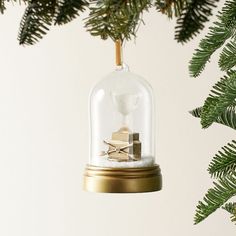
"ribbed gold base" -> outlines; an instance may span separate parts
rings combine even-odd
[[[131,193],[150,192],[157,191],[161,190],[162,186],[162,179],[160,167],[156,165],[152,167],[132,168],[105,168],[94,166],[88,165],[85,170],[84,179],[84,190],[91,192],[112,193]]]

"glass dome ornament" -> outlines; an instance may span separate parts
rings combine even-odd
[[[93,192],[122,193],[150,192],[160,190],[162,186],[162,180],[160,168],[155,162],[155,131],[154,102],[152,90],[150,86],[144,79],[137,75],[130,72],[127,66],[123,66],[121,62],[121,55],[120,42],[116,42],[116,50],[117,66],[116,70],[108,75],[93,88],[90,97],[90,126],[91,130],[90,137],[90,158],[84,174],[84,189]]]

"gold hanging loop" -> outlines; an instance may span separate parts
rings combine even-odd
[[[116,40],[115,44],[116,56],[116,64],[117,66],[121,66],[122,64],[122,47],[121,40]]]

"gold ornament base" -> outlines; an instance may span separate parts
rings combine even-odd
[[[162,186],[162,179],[160,167],[157,164],[152,167],[130,168],[106,168],[89,165],[85,168],[84,181],[84,190],[91,192],[110,193],[133,193],[150,192],[157,191],[161,190]]]

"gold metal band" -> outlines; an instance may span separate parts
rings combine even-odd
[[[130,168],[105,168],[89,165],[85,168],[84,181],[84,190],[91,192],[116,193],[129,193],[150,192],[157,191],[161,190],[162,186],[162,179],[160,167],[157,164],[152,167]]]

